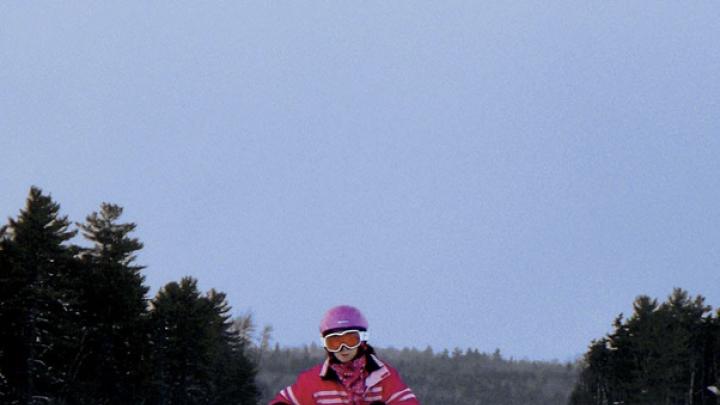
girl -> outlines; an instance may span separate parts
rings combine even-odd
[[[344,305],[331,308],[325,315],[320,324],[320,329],[323,345],[327,353],[326,361],[300,374],[295,383],[280,391],[269,405],[305,405],[328,404],[377,405],[420,405],[412,391],[404,384],[396,370],[376,357],[374,350],[368,343],[368,322],[358,308]]]

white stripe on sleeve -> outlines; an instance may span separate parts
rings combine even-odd
[[[389,397],[387,403],[389,403],[406,394],[412,394],[410,388],[406,388],[406,389],[399,391],[395,393]]]
[[[293,392],[291,387],[289,385],[287,388],[287,391],[290,397],[290,399],[293,403],[293,405],[300,405],[299,401],[298,401]]]

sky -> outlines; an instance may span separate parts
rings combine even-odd
[[[380,347],[474,348],[518,359],[571,361],[583,355],[591,341],[608,333],[617,314],[631,314],[634,298],[643,294],[663,300],[678,286],[703,297],[716,309],[720,303],[720,6],[717,2],[531,2],[417,1],[77,2],[0,2],[0,217],[17,217],[33,184],[51,194],[71,221],[81,221],[106,201],[125,207],[124,220],[139,225],[135,234],[145,245],[139,256],[152,296],[164,285],[188,275],[197,278],[203,292],[213,288],[226,293],[235,315],[251,312],[258,324],[273,326],[273,341],[291,347],[318,341],[317,325],[324,311],[337,304],[352,304],[364,311],[370,323],[371,342]]]

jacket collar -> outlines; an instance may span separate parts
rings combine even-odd
[[[371,372],[365,380],[367,388],[371,387],[377,384],[381,381],[388,377],[390,373],[389,369],[373,354],[368,357],[379,367]]]
[[[368,388],[375,385],[390,375],[390,372],[383,362],[378,359],[374,354],[370,353],[366,355],[367,359],[367,363],[366,367],[369,373],[369,374],[365,381]],[[321,368],[319,375],[323,380],[338,380],[337,375],[330,367],[330,358],[327,357]]]

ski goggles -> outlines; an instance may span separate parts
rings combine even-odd
[[[343,346],[349,349],[353,349],[359,347],[362,342],[368,340],[368,332],[357,330],[346,330],[326,335],[322,338],[323,344],[327,351],[334,353],[339,352]]]

